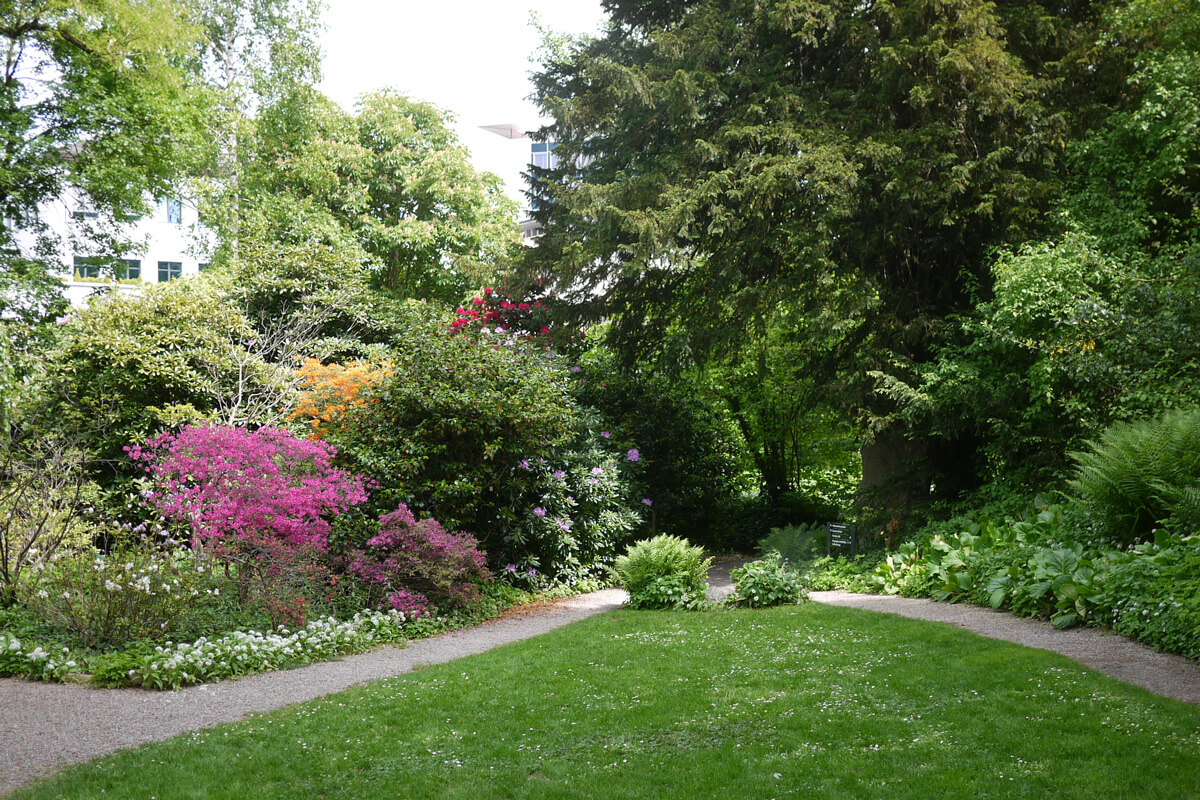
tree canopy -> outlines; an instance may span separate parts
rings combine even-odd
[[[724,358],[772,338],[768,331],[782,324],[786,337],[804,343],[790,354],[789,369],[762,372],[790,387],[816,386],[818,398],[858,425],[887,478],[909,484],[893,501],[930,486],[932,473],[948,489],[979,480],[977,430],[966,424],[932,430],[934,416],[914,414],[901,393],[968,335],[956,320],[992,294],[994,252],[1062,230],[1054,211],[1067,191],[1076,144],[1093,136],[1128,98],[1127,77],[1148,42],[1126,35],[1122,47],[1105,44],[1113,27],[1107,3],[857,2],[702,0],[656,3],[607,1],[610,23],[604,35],[551,48],[536,79],[538,102],[553,119],[538,136],[558,143],[559,167],[532,171],[538,217],[547,231],[524,265],[530,274],[546,275],[571,300],[578,321],[612,318],[615,342],[631,359],[649,355],[674,366]],[[1178,164],[1185,148],[1163,156]]]
[[[98,4],[73,0],[40,0],[5,5],[0,21],[0,45],[5,53],[0,94],[0,253],[6,267],[0,280],[0,307],[13,313],[37,316],[62,303],[57,287],[47,278],[47,268],[54,263],[56,242],[39,215],[39,204],[59,198],[68,186],[78,191],[80,203],[116,220],[138,216],[145,211],[147,197],[170,192],[190,162],[189,149],[198,144],[203,94],[188,76],[185,63],[202,34],[174,0],[115,1]],[[79,235],[104,237],[113,231],[81,227]],[[20,250],[16,240],[18,230],[27,230],[33,240]]]

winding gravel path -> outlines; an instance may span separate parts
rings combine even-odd
[[[318,663],[296,669],[255,675],[232,681],[191,687],[174,692],[134,689],[96,689],[81,685],[61,685],[0,678],[0,795],[49,775],[66,764],[80,763],[118,750],[167,739],[179,734],[242,719],[247,714],[264,712],[334,693],[358,684],[403,674],[417,667],[443,663],[538,635],[581,619],[619,607],[628,595],[615,588],[539,606],[469,629],[414,641],[402,648],[388,647],[336,661]]]
[[[0,795],[49,775],[64,765],[83,762],[119,750],[228,722],[330,694],[361,683],[403,674],[417,667],[441,663],[537,635],[581,619],[619,607],[627,597],[622,590],[609,590],[524,609],[478,627],[413,642],[403,648],[389,647],[337,661],[168,692],[132,689],[103,690],[79,685],[56,685],[0,678]],[[1178,657],[1162,654],[1118,636],[1091,629],[1056,631],[1049,624],[983,608],[904,598],[834,592],[813,592],[811,598],[820,603],[852,607],[947,623],[987,636],[1059,652],[1101,672],[1164,695],[1200,705],[1200,665]],[[720,599],[732,590],[728,571],[740,562],[723,560],[710,572],[710,599]]]
[[[1059,653],[1100,672],[1157,694],[1200,705],[1200,664],[1179,656],[1158,652],[1147,646],[1110,632],[1094,628],[1056,629],[1046,621],[1015,616],[1010,613],[972,605],[940,603],[924,599],[830,591],[809,593],[812,600],[830,605],[850,607],[949,624],[986,636]]]

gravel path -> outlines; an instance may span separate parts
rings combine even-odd
[[[0,679],[0,795],[19,788],[68,764],[79,763],[119,750],[228,722],[330,694],[366,682],[403,674],[417,667],[445,662],[531,637],[620,606],[627,597],[622,590],[609,590],[524,609],[480,626],[413,642],[404,648],[389,647],[337,661],[168,692],[132,689],[104,689]],[[1049,624],[983,608],[895,597],[816,591],[810,595],[814,601],[948,623],[986,636],[1059,652],[1097,670],[1163,695],[1200,705],[1200,665],[1178,657],[1162,654],[1120,637],[1091,629],[1056,631]],[[711,570],[709,599],[720,599],[732,590],[728,571],[741,562],[725,559]]]
[[[1200,665],[1183,657],[1163,653],[1113,633],[1094,628],[1055,629],[1046,621],[1015,616],[1010,613],[972,605],[940,603],[929,600],[882,595],[855,594],[841,591],[810,592],[810,598],[816,602],[894,614],[905,617],[947,623],[985,636],[1059,653],[1100,672],[1157,694],[1200,705]]]
[[[534,607],[470,629],[415,641],[403,648],[387,647],[371,652],[291,670],[249,676],[233,681],[191,687],[174,692],[133,689],[96,689],[81,685],[61,685],[0,678],[0,795],[50,774],[66,764],[80,763],[119,750],[240,719],[248,714],[264,712],[334,693],[358,684],[407,673],[415,667],[438,664],[540,634],[621,605],[627,596],[622,590],[608,590]]]

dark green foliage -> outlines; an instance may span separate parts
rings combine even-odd
[[[1086,506],[1101,531],[1121,543],[1145,540],[1157,524],[1180,528],[1187,534],[1197,533],[1197,492],[1200,488],[1200,408],[1170,412],[1159,419],[1113,425],[1083,451],[1071,454],[1076,466],[1071,489]]]
[[[584,377],[575,393],[581,403],[597,410],[617,449],[637,448],[641,454],[640,469],[633,484],[633,496],[652,500],[651,511],[655,531],[681,536],[706,547],[732,549],[727,510],[736,504],[744,457],[729,419],[684,377],[673,381],[657,375],[617,371],[612,359],[603,357],[603,351],[592,351],[598,360],[585,359]]]
[[[953,321],[990,290],[989,264],[996,246],[1017,244],[1049,228],[1048,211],[1062,184],[1063,144],[1088,126],[1095,111],[1112,98],[1121,59],[1087,51],[1097,31],[1098,9],[1089,5],[997,4],[964,0],[948,5],[702,1],[654,8],[621,4],[606,35],[551,51],[535,80],[541,105],[555,119],[539,135],[556,142],[562,163],[555,171],[533,170],[545,235],[527,255],[527,270],[549,276],[575,303],[578,320],[612,319],[612,344],[628,358],[651,356],[667,367],[715,358],[732,372],[719,391],[743,426],[765,492],[774,499],[789,486],[788,463],[806,463],[788,451],[804,441],[799,416],[826,402],[841,417],[902,442],[941,434],[928,413],[907,413],[892,387],[913,384],[957,337]],[[933,486],[947,495],[979,484],[976,437],[945,434],[924,452],[929,463],[897,497],[919,496]]]
[[[825,554],[828,545],[825,526],[801,523],[771,529],[770,534],[758,542],[756,550],[764,556],[773,552],[779,554],[785,562],[795,564],[811,561]]]

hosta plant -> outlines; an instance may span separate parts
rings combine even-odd
[[[799,575],[788,567],[779,554],[773,552],[760,560],[747,563],[742,567],[731,571],[731,576],[735,584],[735,590],[726,601],[731,605],[758,608],[797,603],[805,597]]]

